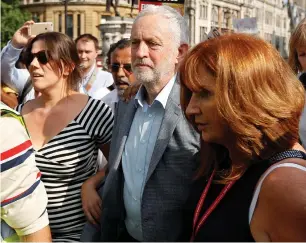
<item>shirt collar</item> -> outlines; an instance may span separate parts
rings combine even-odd
[[[163,107],[165,109],[169,96],[175,82],[176,78],[176,73],[161,91],[153,101],[151,107],[155,102],[159,102]],[[144,108],[146,105],[147,107],[147,103],[144,98],[145,96],[145,90],[144,86],[141,86],[137,93],[135,97],[135,102],[136,108],[138,105]]]

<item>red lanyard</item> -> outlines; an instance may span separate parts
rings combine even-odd
[[[233,185],[236,181],[237,180],[232,181],[223,188],[219,195],[216,199],[207,210],[203,216],[201,218],[198,224],[197,223],[199,218],[200,212],[202,208],[209,189],[211,185],[215,173],[215,169],[210,177],[208,182],[202,194],[198,203],[194,214],[193,225],[193,231],[192,236],[190,241],[193,242],[196,235],[203,224],[208,217],[211,213],[216,207],[223,198],[227,192]]]

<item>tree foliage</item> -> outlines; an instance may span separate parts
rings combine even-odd
[[[22,26],[24,22],[31,19],[31,14],[28,12],[24,10],[20,9],[20,1],[18,0],[1,0],[1,48],[3,48],[6,44],[12,37],[16,30]]]

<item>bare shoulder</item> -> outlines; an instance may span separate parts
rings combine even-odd
[[[291,164],[294,166],[285,166],[279,167],[273,170],[265,179],[262,186],[261,190],[260,197],[265,199],[272,203],[276,203],[280,206],[288,207],[292,210],[296,209],[297,210],[305,208],[306,204],[306,161],[301,159],[296,160],[296,159],[290,160],[292,161],[288,160],[278,164]],[[298,165],[295,168],[294,165]]]
[[[23,115],[25,115],[32,112],[34,110],[39,106],[39,101],[38,103],[37,99],[33,99],[28,101],[22,105],[21,106],[20,114]]]
[[[298,164],[300,168],[290,167],[279,167],[273,170],[265,179],[262,185],[258,200],[258,204],[255,210],[251,225],[252,234],[256,241],[268,241],[289,242],[306,241],[306,233],[305,229],[306,221],[306,169],[306,162],[300,159],[290,159],[285,162],[290,163]]]
[[[65,105],[67,105],[69,103],[69,105],[72,105],[84,107],[88,102],[90,98],[89,96],[84,94],[79,93],[75,93],[70,95],[69,96],[68,100],[71,101],[67,103],[68,102],[60,102],[60,104]],[[62,100],[64,101],[67,99]]]

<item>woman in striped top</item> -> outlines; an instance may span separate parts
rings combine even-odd
[[[103,176],[103,171],[96,174],[97,168],[96,164],[98,149],[109,142],[111,138],[113,123],[113,115],[111,109],[101,101],[92,98],[77,92],[80,83],[79,59],[75,45],[69,37],[56,31],[37,35],[27,46],[24,57],[24,61],[30,73],[35,91],[40,93],[39,97],[17,107],[23,116],[32,141],[37,165],[41,171],[42,177],[48,196],[48,212],[53,241],[78,241],[85,221],[85,217],[82,209],[81,192],[82,184],[89,179],[95,181],[94,178]]]

